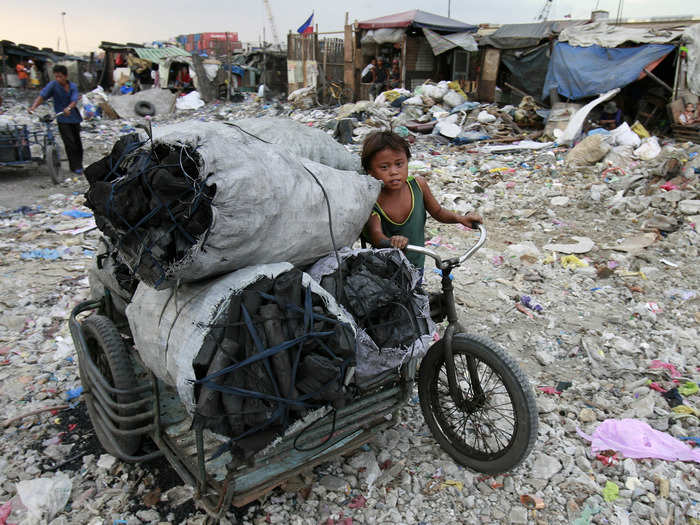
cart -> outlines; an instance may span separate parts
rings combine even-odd
[[[31,128],[26,125],[17,125],[10,127],[5,131],[0,131],[0,166],[24,166],[34,163],[45,165],[46,169],[54,184],[59,184],[61,180],[60,175],[60,162],[52,122],[56,118],[48,115],[40,119],[41,126]],[[41,156],[32,156],[32,146],[39,146],[41,150]]]
[[[413,382],[417,379],[421,407],[425,420],[441,447],[460,464],[481,472],[496,473],[512,469],[528,457],[537,436],[537,411],[532,390],[523,373],[511,357],[486,337],[464,334],[457,318],[450,272],[477,251],[486,241],[486,230],[480,225],[480,239],[464,256],[444,260],[430,249],[410,246],[406,248],[432,257],[442,273],[442,296],[434,315],[447,318],[448,324],[443,337],[431,347],[420,363],[417,357],[410,358],[399,370],[386,371],[363,386],[361,394],[330,418],[320,418],[315,423],[295,432],[290,432],[251,459],[240,461],[225,448],[228,439],[196,426],[180,401],[174,388],[160,381],[125,344],[130,335],[124,314],[125,300],[107,288],[103,297],[83,302],[74,308],[68,322],[78,354],[79,371],[89,414],[99,440],[107,451],[125,462],[142,462],[164,455],[185,482],[195,488],[196,501],[214,520],[219,519],[231,505],[241,506],[261,497],[290,478],[336,456],[353,451],[396,422],[399,409],[408,401]],[[144,454],[138,453],[143,437],[151,438],[157,450]],[[484,417],[488,409],[493,409],[493,421]]]

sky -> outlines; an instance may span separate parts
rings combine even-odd
[[[180,34],[227,31],[237,32],[242,42],[258,42],[265,24],[267,40],[272,41],[263,0],[119,0],[2,0],[2,14],[0,18],[0,39],[77,53],[97,50],[101,41],[146,43],[155,40],[164,40]],[[421,0],[410,5],[405,0],[359,1],[354,2],[331,0],[269,0],[280,40],[284,39],[289,30],[296,30],[312,12],[321,32],[342,30],[346,11],[351,21],[368,19],[417,8],[446,16],[448,9],[448,0]],[[657,16],[700,15],[696,2],[685,0],[553,0],[549,19],[560,19],[569,14],[574,18],[588,18],[593,9],[604,9],[616,16],[619,1],[623,1],[623,17],[643,18]],[[451,17],[469,23],[511,23],[534,22],[545,0],[496,0],[488,2],[468,0],[451,0]]]

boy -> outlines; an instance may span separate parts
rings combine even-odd
[[[483,221],[478,214],[471,212],[464,216],[442,208],[431,192],[426,181],[421,177],[408,177],[408,162],[411,156],[409,145],[402,137],[390,131],[380,131],[368,135],[364,142],[361,157],[363,167],[371,175],[383,183],[380,194],[365,228],[365,233],[374,247],[379,247],[388,240],[393,248],[404,249],[408,244],[424,246],[424,227],[426,219],[426,211],[435,219],[442,223],[460,223],[470,228]],[[425,255],[410,252],[405,255],[411,263],[419,269],[423,270]]]
[[[80,98],[77,85],[68,81],[68,75],[67,68],[62,65],[55,65],[53,71],[55,80],[50,82],[41,90],[40,94],[28,110],[30,114],[46,100],[53,97],[54,101],[54,109],[57,114],[58,127],[65,149],[68,158],[71,171],[76,174],[82,174],[83,148],[80,136],[80,123],[82,119],[76,107]]]
[[[695,110],[695,106],[691,103],[687,103],[685,107],[685,111],[679,114],[679,120],[682,125],[688,126],[692,125],[696,123],[700,123],[700,118],[696,117]]]

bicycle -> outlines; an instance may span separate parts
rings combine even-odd
[[[533,391],[525,375],[515,361],[493,341],[484,336],[466,334],[458,318],[451,273],[478,251],[486,243],[486,229],[479,224],[480,237],[477,243],[462,256],[443,260],[439,254],[427,248],[409,245],[405,250],[423,254],[433,259],[442,276],[437,316],[446,318],[448,323],[442,338],[430,348],[421,362],[418,375],[419,400],[424,418],[433,435],[443,449],[458,463],[481,472],[493,474],[513,469],[529,455],[537,438],[538,412]],[[496,419],[488,418],[489,411]]]

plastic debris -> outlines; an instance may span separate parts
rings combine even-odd
[[[526,494],[520,495],[520,502],[527,507],[531,509],[539,510],[545,508],[545,504],[543,499],[539,497]]]
[[[593,452],[612,449],[622,453],[626,458],[655,458],[673,461],[691,461],[700,462],[700,450],[695,451],[680,441],[666,433],[658,431],[652,428],[645,422],[633,419],[607,419],[597,427],[590,437],[577,428],[578,435],[591,442],[591,447]]]
[[[668,370],[669,374],[673,378],[681,377],[681,374],[676,367],[672,364],[663,362],[659,360],[653,360],[649,366],[650,369],[663,369]]]
[[[562,256],[560,260],[561,264],[564,269],[575,269],[589,266],[587,262],[580,259],[574,255],[565,255],[567,256]]]
[[[602,492],[605,502],[612,502],[619,498],[619,489],[618,485],[611,481],[607,481],[605,486]]]
[[[23,504],[27,509],[29,516],[33,519],[39,521],[50,522],[65,506],[71,494],[72,482],[71,478],[63,472],[59,472],[52,478],[45,477],[17,482],[17,492]]]
[[[687,381],[682,385],[678,387],[678,391],[681,395],[685,396],[689,396],[697,393],[700,389],[697,383],[691,381]]]

